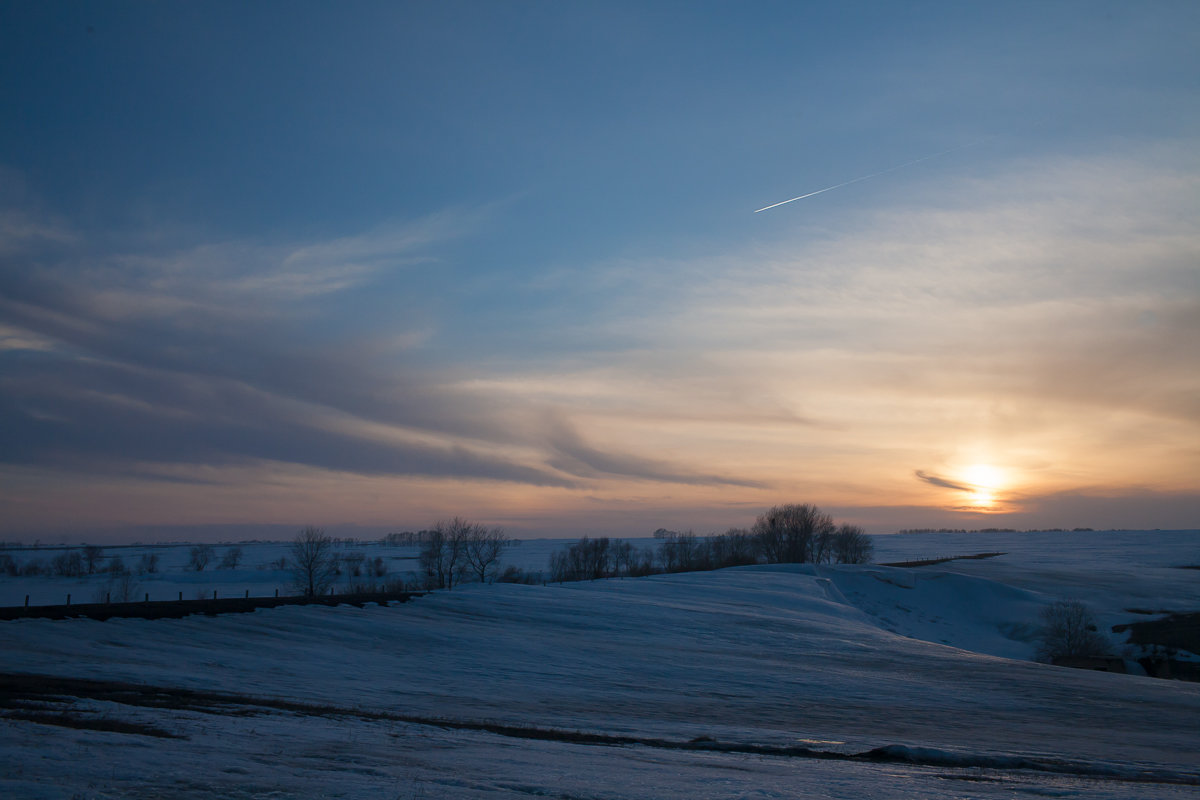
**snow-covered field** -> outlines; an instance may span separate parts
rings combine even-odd
[[[278,797],[493,798],[539,796],[579,798],[974,797],[1195,798],[1200,788],[1200,684],[1050,667],[1029,661],[1038,610],[1055,598],[1081,599],[1093,606],[1102,628],[1147,617],[1128,610],[1200,611],[1200,571],[1180,567],[1200,563],[1200,531],[1018,534],[917,534],[876,538],[878,562],[1001,551],[1007,555],[919,568],[772,566],[561,585],[467,585],[392,607],[288,607],[243,614],[170,620],[24,620],[0,624],[0,672],[134,683],[164,691],[63,683],[25,700],[27,716],[70,710],[69,726],[9,717],[0,722],[0,794],[6,797]],[[236,595],[254,586],[218,582],[216,572],[188,573],[164,554],[162,572],[143,577],[169,595],[179,584]],[[559,542],[528,542],[508,553],[509,562],[538,570]],[[242,579],[277,557],[279,545],[247,545]],[[63,593],[62,578],[0,578],[9,602],[41,580]]]

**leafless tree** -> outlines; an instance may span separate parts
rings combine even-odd
[[[224,554],[220,566],[221,569],[237,569],[243,554],[243,549],[239,546],[229,548]]]
[[[109,571],[110,576],[106,584],[97,589],[95,602],[111,602],[124,603],[136,601],[140,594],[140,586],[131,572],[127,570],[116,572]]]
[[[730,528],[723,534],[712,536],[707,539],[708,558],[713,568],[720,568],[755,564],[758,560],[759,550],[757,543],[749,531],[744,529]]]
[[[874,555],[874,543],[861,527],[847,524],[843,524],[833,536],[833,554],[836,562],[846,564],[867,564]]]
[[[621,540],[611,546],[611,555],[613,570],[616,575],[630,575],[634,571],[637,560],[636,548],[628,541]]]
[[[100,561],[103,557],[103,549],[97,545],[85,545],[83,549],[83,559],[87,569],[88,574],[94,574]]]
[[[693,571],[706,568],[707,556],[706,549],[691,530],[684,533],[667,532],[659,547],[659,559],[662,570],[669,573],[676,572]]]
[[[362,576],[366,555],[361,552],[355,551],[343,555],[341,560],[349,576],[353,578]]]
[[[613,553],[610,540],[606,537],[591,538],[584,537],[564,551],[552,553],[550,565],[552,580],[557,582],[570,581],[595,580],[611,576],[613,569]]]
[[[1108,655],[1110,651],[1109,644],[1099,632],[1091,611],[1081,601],[1056,601],[1041,611],[1042,626],[1037,654],[1038,660],[1050,662],[1066,658],[1096,657]]]
[[[311,597],[323,594],[331,587],[334,575],[334,556],[332,540],[322,529],[310,526],[301,530],[295,539],[291,548],[291,554],[293,565],[293,585],[307,596]]]
[[[84,573],[84,560],[81,554],[77,551],[70,551],[61,553],[53,558],[51,564],[53,573],[60,576],[67,577],[81,577]]]
[[[831,517],[810,504],[791,504],[773,507],[757,518],[753,532],[768,563],[803,563],[813,561],[822,553],[822,543],[827,542],[829,535],[835,528]]]
[[[501,558],[505,549],[511,545],[511,541],[500,527],[489,529],[481,525],[473,525],[467,536],[464,553],[466,566],[481,583],[485,583],[494,578]]]
[[[189,556],[189,567],[195,571],[199,572],[204,570],[211,560],[213,556],[213,549],[211,545],[205,544],[201,544],[191,548]]]
[[[138,571],[140,574],[151,573],[156,573],[158,568],[159,556],[157,553],[144,553],[141,557],[138,564]]]
[[[432,530],[425,533],[420,552],[420,565],[426,577],[426,583],[429,588],[439,588],[452,589],[467,567],[466,562],[466,553],[467,541],[475,525],[458,516],[448,521],[439,521]]]

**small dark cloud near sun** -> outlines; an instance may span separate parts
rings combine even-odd
[[[956,490],[969,492],[974,491],[976,487],[961,483],[937,476],[929,474],[921,470],[915,470],[914,473],[917,478],[922,481],[935,486]]]

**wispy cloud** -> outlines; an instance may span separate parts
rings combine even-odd
[[[618,261],[556,272],[548,286],[572,299],[556,313],[556,342],[581,342],[580,348],[543,353],[527,373],[517,364],[494,384],[586,412],[574,420],[582,436],[605,441],[618,417],[627,423],[619,440],[652,442],[684,463],[736,463],[738,479],[798,487],[841,504],[878,493],[916,503],[940,503],[925,489],[972,489],[942,475],[987,460],[1010,468],[1017,482],[1040,489],[1139,479],[1184,490],[1199,464],[1196,450],[1179,444],[1195,438],[1200,384],[1194,354],[1200,351],[1200,304],[1194,269],[1200,258],[1200,167],[1193,148],[1182,142],[1113,155],[1022,162],[967,179],[927,181],[908,190],[903,203],[857,213],[803,235],[687,260]],[[918,483],[905,462],[931,464]],[[678,419],[658,411],[683,408]]]
[[[583,477],[612,476],[662,482],[703,485],[721,485],[763,488],[763,483],[738,478],[693,472],[661,460],[613,452],[606,452],[587,444],[573,427],[560,417],[551,423],[548,437],[552,453],[549,463],[562,471]]]
[[[325,480],[363,503],[366,489],[349,489],[352,475],[379,496],[435,507],[466,496],[434,487],[470,484],[470,496],[518,520],[537,507],[565,519],[574,503],[599,520],[603,503],[678,510],[685,502],[719,511],[798,499],[836,506],[944,507],[944,492],[976,490],[956,477],[969,464],[994,463],[1015,476],[1004,494],[1015,512],[1038,496],[1136,480],[1172,493],[1194,489],[1197,405],[1200,310],[1193,270],[1200,257],[1200,165],[1150,152],[1143,157],[1026,164],[1012,171],[913,191],[903,205],[862,212],[825,229],[690,259],[634,258],[557,269],[498,291],[495,280],[479,290],[489,321],[414,282],[410,304],[446,303],[443,316],[348,321],[338,293],[381,286],[397,271],[420,271],[474,224],[454,213],[320,242],[273,244],[229,242],[164,253],[147,249],[81,254],[68,234],[51,247],[35,236],[8,242],[35,268],[0,270],[0,461],[75,476],[108,469],[132,481],[155,474],[239,493],[221,474],[284,481],[296,492]]]
[[[757,485],[751,482],[676,468],[664,461],[591,447],[562,419],[546,437],[531,420],[542,406],[505,404],[434,369],[394,364],[395,353],[418,346],[431,334],[384,329],[367,342],[298,336],[308,321],[273,312],[295,301],[368,282],[384,270],[412,265],[424,248],[464,234],[456,215],[440,215],[409,225],[389,226],[366,234],[289,248],[226,243],[163,256],[121,253],[97,256],[95,262],[50,261],[33,276],[8,271],[0,276],[8,290],[0,301],[2,351],[43,351],[49,358],[12,360],[0,380],[5,462],[80,472],[112,466],[119,474],[144,476],[162,470],[173,481],[185,480],[171,465],[230,467],[245,463],[297,464],[337,473],[495,481],[563,489],[605,477],[694,484]]]
[[[928,474],[920,470],[915,470],[914,474],[920,480],[931,485],[943,488],[967,492],[975,491],[978,488],[964,483],[954,481],[934,475]]]

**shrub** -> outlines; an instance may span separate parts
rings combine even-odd
[[[110,561],[109,576],[108,581],[97,589],[94,598],[96,603],[112,602],[123,603],[133,602],[141,598],[140,586],[128,570],[117,572],[112,571]]]
[[[151,574],[156,573],[158,569],[159,555],[156,553],[144,553],[140,558],[137,570],[141,574]]]
[[[56,575],[64,577],[80,577],[85,573],[84,560],[80,552],[76,551],[69,551],[61,553],[53,558],[51,563],[53,572]]]
[[[242,560],[243,550],[239,545],[228,549],[224,554],[219,566],[222,569],[236,569]]]
[[[539,584],[543,582],[543,576],[541,572],[526,572],[514,565],[508,565],[496,578],[496,582],[505,583],[531,585]]]
[[[364,567],[364,563],[367,557],[361,552],[353,552],[343,555],[342,560],[350,577],[359,577],[363,575]]]
[[[1042,628],[1039,634],[1038,660],[1049,662],[1070,658],[1104,657],[1110,654],[1109,642],[1098,632],[1095,620],[1090,610],[1081,601],[1056,601],[1041,611]]]

